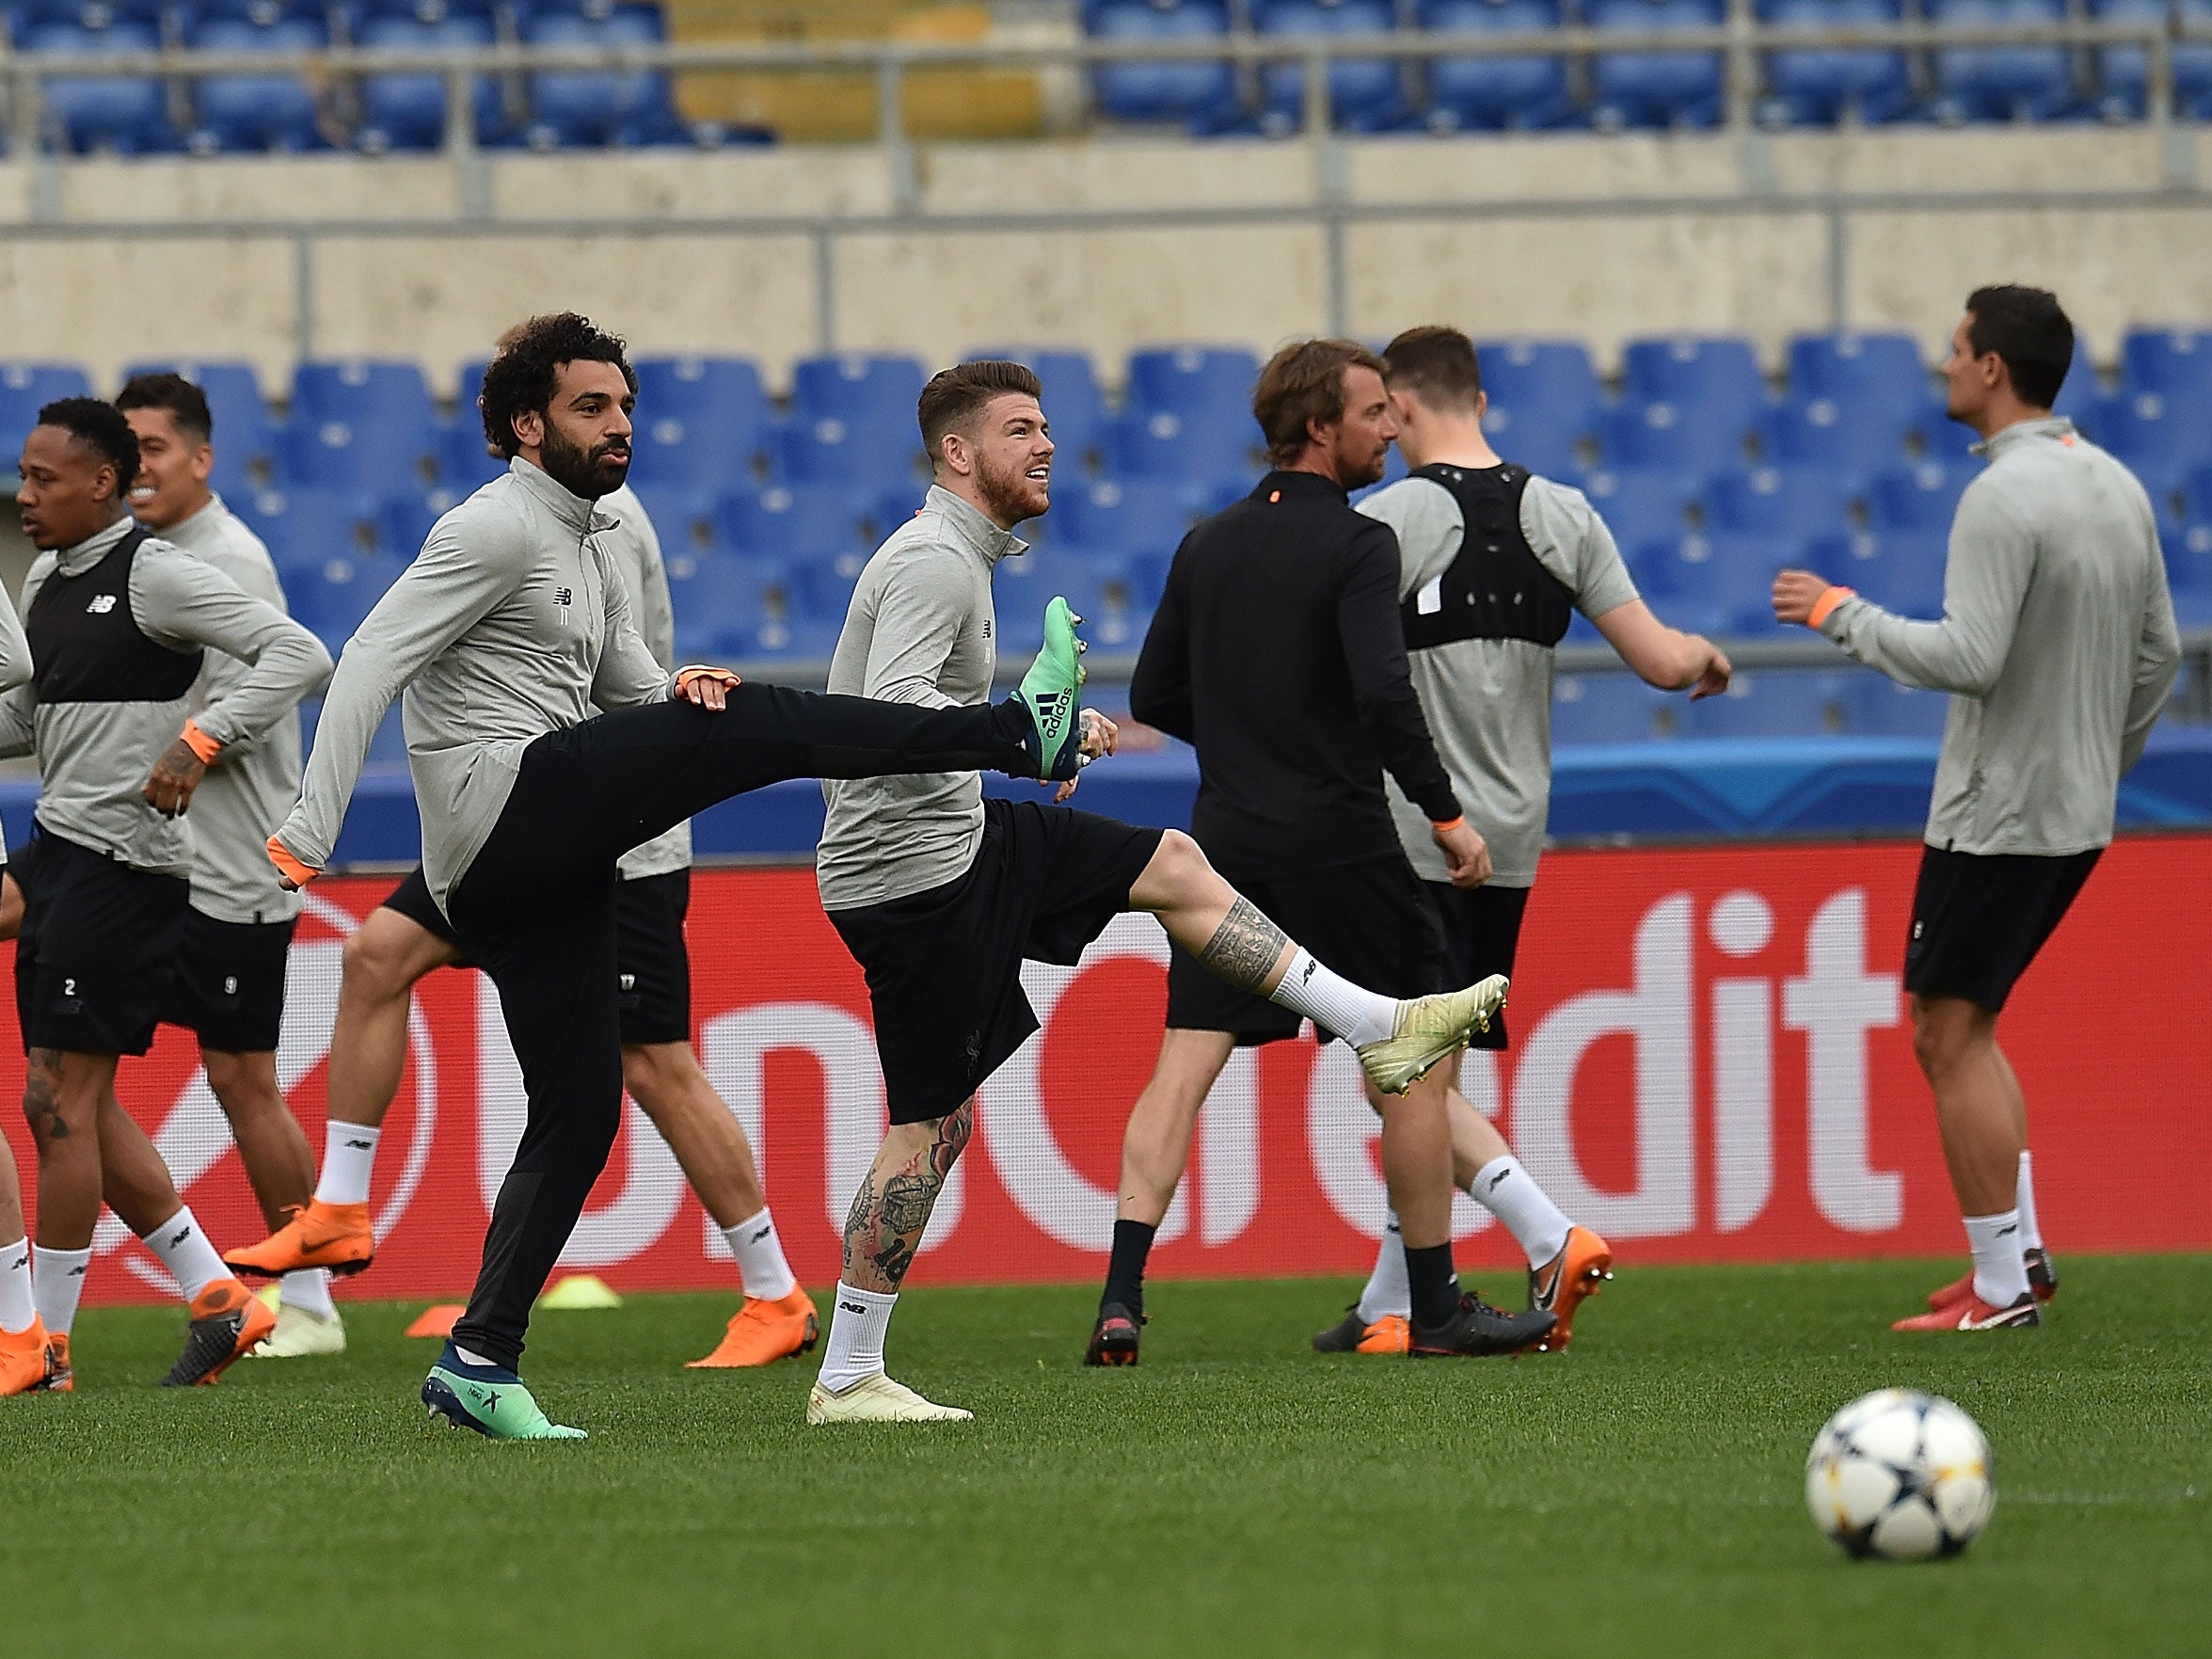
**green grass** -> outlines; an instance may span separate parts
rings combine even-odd
[[[240,1364],[217,1390],[154,1391],[182,1332],[173,1311],[92,1311],[79,1322],[77,1396],[0,1401],[0,1652],[563,1655],[1485,1654],[2152,1654],[2205,1651],[2212,1526],[2212,1261],[2071,1259],[2056,1320],[2027,1336],[1897,1338],[1884,1328],[1950,1264],[1631,1272],[1590,1308],[1571,1355],[1508,1363],[1318,1359],[1304,1343],[1347,1300],[1346,1284],[1315,1281],[1157,1285],[1142,1368],[1097,1374],[1075,1365],[1093,1295],[1078,1287],[915,1292],[903,1301],[892,1339],[893,1374],[978,1412],[972,1427],[807,1430],[801,1415],[813,1362],[753,1375],[682,1371],[718,1332],[726,1299],[649,1296],[615,1313],[540,1315],[527,1372],[550,1412],[593,1432],[581,1445],[497,1445],[426,1427],[413,1396],[435,1345],[400,1338],[410,1307],[349,1306],[352,1350],[343,1360]],[[1801,1503],[1802,1458],[1822,1419],[1856,1393],[1897,1382],[1954,1396],[1989,1430],[2001,1494],[1989,1533],[1963,1560],[1913,1568],[1848,1563],[1814,1533]]]

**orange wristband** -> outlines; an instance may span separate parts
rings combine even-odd
[[[274,835],[265,842],[268,855],[280,873],[299,887],[304,887],[320,874],[319,870],[306,865],[288,850]]]
[[[1449,821],[1432,821],[1432,828],[1439,832],[1451,832],[1464,827],[1466,822],[1463,814]]]
[[[733,672],[723,668],[710,666],[691,666],[678,671],[674,684],[677,694],[684,693],[696,680],[703,678],[710,678],[721,681],[724,686],[733,688],[742,683],[741,678]]]
[[[193,720],[187,719],[181,736],[203,766],[212,764],[224,745],[208,736]]]
[[[1846,599],[1856,595],[1854,588],[1838,584],[1832,584],[1826,588],[1816,601],[1808,616],[1806,626],[1818,630],[1831,614]]]

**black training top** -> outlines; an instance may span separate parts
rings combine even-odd
[[[1399,552],[1391,528],[1354,510],[1336,483],[1311,472],[1275,471],[1246,498],[1192,529],[1177,551],[1131,685],[1131,714],[1196,746],[1201,773],[1192,833],[1212,857],[1232,869],[1294,871],[1401,853],[1381,781],[1384,767],[1434,822],[1457,818],[1460,809],[1432,743],[1409,675],[1399,614]]]

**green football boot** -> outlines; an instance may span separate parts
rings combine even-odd
[[[450,1341],[422,1384],[421,1396],[430,1415],[494,1440],[580,1440],[588,1438],[584,1430],[549,1422],[515,1373],[502,1367],[469,1364],[461,1358]]]
[[[1037,777],[1053,782],[1074,778],[1083,764],[1080,750],[1082,732],[1080,688],[1088,676],[1079,660],[1088,647],[1076,630],[1081,619],[1074,614],[1064,598],[1056,596],[1045,608],[1044,643],[1014,695],[1029,716],[1031,730],[1022,744],[1035,764]]]

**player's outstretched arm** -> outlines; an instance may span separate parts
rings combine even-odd
[[[1609,609],[1595,619],[1595,625],[1625,663],[1648,684],[1668,691],[1688,691],[1694,699],[1716,695],[1728,689],[1733,668],[1726,655],[1707,638],[1669,627],[1658,619],[1640,598]]]

